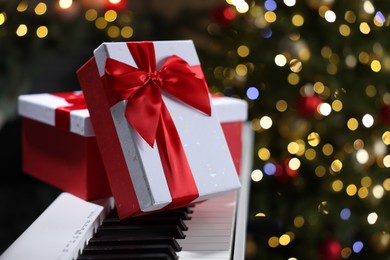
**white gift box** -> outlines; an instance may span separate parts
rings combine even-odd
[[[111,87],[105,79],[107,57],[137,68],[137,65],[126,43],[104,43],[94,51],[94,58],[90,59],[78,72],[79,80],[87,103],[100,152],[104,163],[107,175],[116,204],[120,218],[144,214],[200,201],[236,190],[240,187],[238,176],[220,124],[212,104],[211,116],[206,115],[168,95],[163,94],[162,98],[174,123],[187,159],[198,194],[194,200],[188,201],[185,197],[172,199],[172,191],[169,187],[157,145],[151,146],[129,124],[125,116],[127,100],[120,100],[112,105],[107,90]],[[187,62],[191,66],[200,66],[198,58],[192,41],[168,41],[166,42],[153,42],[157,66],[157,70],[161,70],[161,64],[172,55],[176,55]],[[185,191],[190,183],[179,183],[178,187]]]

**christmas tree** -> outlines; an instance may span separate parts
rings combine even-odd
[[[34,90],[34,77],[42,71],[41,60],[61,63],[57,53],[76,53],[79,59],[64,71],[75,70],[101,41],[193,39],[199,53],[204,72],[212,93],[246,99],[249,103],[249,119],[256,136],[247,243],[247,259],[366,259],[371,256],[377,259],[389,259],[390,245],[390,212],[387,208],[390,188],[390,156],[388,146],[390,142],[390,91],[388,82],[390,69],[390,39],[388,35],[390,20],[390,6],[384,1],[362,0],[323,0],[209,1],[205,3],[198,1],[112,1],[24,1],[0,1],[0,52],[3,58],[0,62],[0,113],[13,115],[17,95]]]

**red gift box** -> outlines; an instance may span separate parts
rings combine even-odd
[[[94,57],[79,69],[77,73],[91,116],[99,148],[120,218],[141,215],[157,211],[179,207],[225,194],[238,189],[240,185],[233,161],[221,127],[213,107],[197,55],[192,41],[104,43],[94,51]]]
[[[87,200],[91,200],[111,196],[111,192],[96,141],[95,134],[91,125],[89,113],[85,106],[81,92],[69,92],[65,93],[20,95],[19,100],[19,113],[22,117],[22,166],[24,172],[53,186]],[[239,173],[241,157],[241,138],[242,124],[246,119],[247,105],[245,101],[234,98],[224,97],[214,97],[213,101],[214,107],[222,126],[237,171]]]

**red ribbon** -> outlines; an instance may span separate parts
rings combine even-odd
[[[186,204],[199,196],[198,191],[177,130],[162,97],[162,92],[167,94],[192,107],[210,116],[211,110],[208,91],[205,79],[198,77],[201,66],[191,67],[186,61],[175,55],[168,57],[160,70],[156,71],[156,63],[154,47],[152,42],[132,42],[127,45],[138,68],[120,62],[109,57],[106,61],[105,68],[106,92],[112,105],[122,100],[127,100],[125,116],[130,124],[151,147],[156,141],[164,171],[173,201],[170,207],[175,207]]]
[[[88,109],[87,108],[87,106],[85,102],[84,97],[82,93],[64,92],[59,92],[57,93],[53,93],[52,95],[60,97],[65,99],[70,105],[65,106],[61,107],[57,107],[55,111],[55,126],[62,129],[69,131],[70,129],[70,112],[74,110]]]

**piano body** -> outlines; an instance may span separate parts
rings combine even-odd
[[[85,201],[65,192],[61,194],[1,256],[0,260],[39,260],[108,259],[224,259],[244,259],[245,251],[246,228],[252,158],[253,134],[248,124],[244,124],[243,133],[243,148],[241,168],[241,180],[242,188],[238,191],[197,204],[189,207],[162,212],[127,220],[119,221],[115,209],[113,197],[91,202]]]

